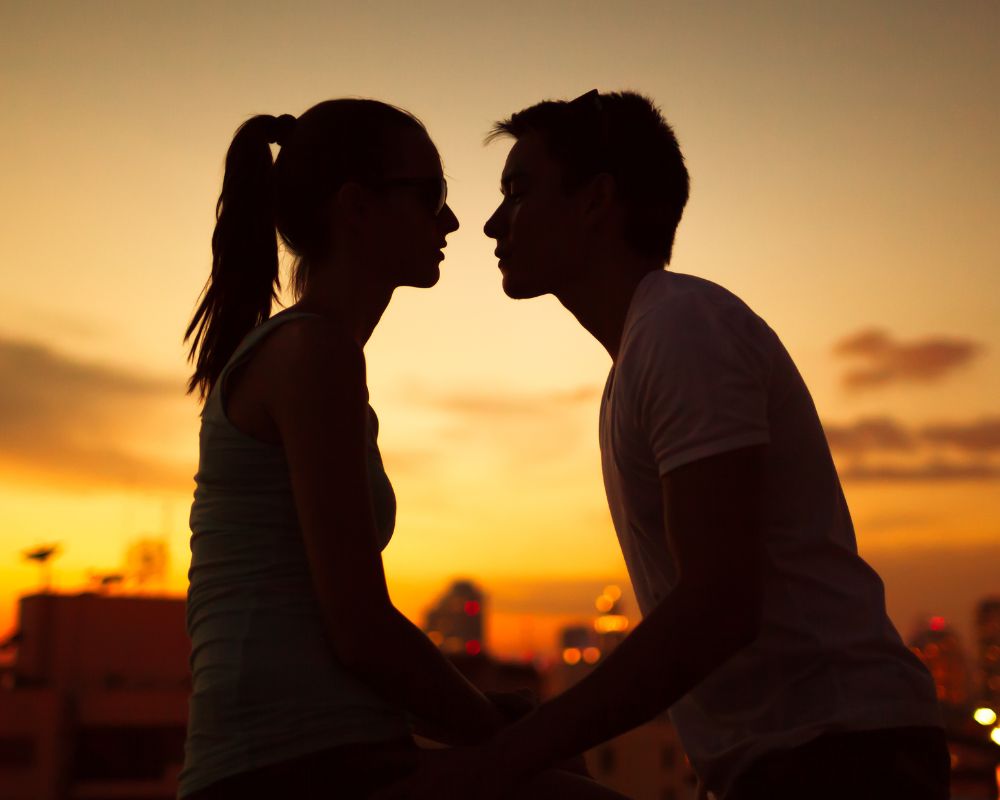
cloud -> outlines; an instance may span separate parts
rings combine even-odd
[[[69,357],[39,343],[0,338],[0,455],[0,468],[8,479],[85,488],[117,486],[161,490],[181,490],[191,485],[192,466],[171,464],[139,451],[125,431],[151,419],[165,405],[184,396],[181,382]]]
[[[971,422],[936,422],[917,428],[911,428],[889,417],[863,418],[851,424],[824,423],[824,427],[831,450],[848,455],[861,455],[871,452],[911,452],[920,447],[931,447],[937,449],[948,447],[967,454],[988,453],[1000,451],[1000,417],[985,417]]]
[[[968,363],[985,349],[981,343],[969,339],[937,336],[906,342],[896,340],[883,330],[873,328],[864,330],[843,339],[834,345],[834,355],[862,364],[847,371],[842,378],[844,386],[851,390],[861,390],[903,383],[919,383],[928,384],[938,382]]]
[[[831,451],[858,454],[871,450],[890,451],[911,451],[915,446],[915,436],[901,425],[888,417],[861,419],[850,425],[825,424],[824,428]]]
[[[972,452],[985,453],[1000,451],[1000,417],[988,417],[975,422],[964,424],[938,424],[926,426],[920,433],[924,440],[940,445],[948,446]]]
[[[0,322],[5,332],[23,329],[27,326],[34,330],[44,329],[51,337],[76,341],[83,339],[111,341],[116,332],[105,320],[100,320],[63,309],[59,310],[25,303],[19,298],[16,302],[7,302],[0,300]]]
[[[938,482],[995,480],[1000,477],[1000,467],[985,463],[954,463],[939,461],[933,461],[925,463],[909,466],[855,464],[839,471],[841,480],[855,482]]]
[[[871,482],[994,480],[1000,477],[1000,466],[989,459],[1000,452],[1000,417],[987,417],[967,422],[938,422],[918,427],[906,425],[889,417],[863,418],[851,424],[824,423],[824,428],[832,452],[847,462],[839,471],[844,480]]]

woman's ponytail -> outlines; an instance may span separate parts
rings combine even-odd
[[[208,395],[228,361],[246,334],[269,317],[272,303],[280,289],[277,239],[273,206],[273,162],[269,143],[287,141],[294,128],[295,117],[258,115],[245,122],[237,131],[227,153],[223,186],[216,208],[216,223],[212,239],[212,270],[201,297],[201,301],[187,329],[184,341],[193,340],[188,359],[195,362],[195,369],[188,385],[189,393],[197,389],[203,399]]]

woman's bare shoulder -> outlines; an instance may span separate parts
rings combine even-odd
[[[357,342],[335,321],[321,315],[311,315],[289,320],[280,325],[266,340],[261,354],[273,369],[273,374],[287,376],[304,371],[312,375],[317,370],[324,373],[344,370],[349,374],[364,373],[364,354]]]

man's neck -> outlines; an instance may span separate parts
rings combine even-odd
[[[651,271],[662,269],[661,265],[638,260],[626,260],[620,263],[596,265],[576,281],[561,288],[554,296],[572,313],[583,327],[601,343],[615,363],[617,359],[627,314],[636,288],[641,280]]]

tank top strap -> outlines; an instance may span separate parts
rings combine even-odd
[[[291,320],[313,316],[322,316],[312,312],[294,311],[282,311],[269,318],[246,334],[222,370],[205,404],[202,412],[203,416],[210,411],[214,414],[221,412],[222,394],[223,388],[230,372],[244,362],[250,355],[257,344],[278,326]]]

